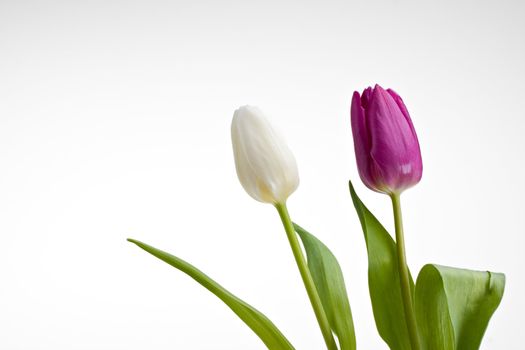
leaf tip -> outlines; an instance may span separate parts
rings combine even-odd
[[[304,230],[301,226],[294,222],[292,222],[293,225],[296,232],[299,233],[299,231],[304,231]]]
[[[352,182],[353,181],[349,180],[349,188],[352,199],[353,202],[357,209],[357,207],[359,198],[356,192]]]
[[[498,293],[502,295],[503,295],[504,290],[506,282],[506,278],[505,274],[501,273],[496,273],[489,271],[485,271],[488,273],[488,277],[486,286],[486,290],[490,293]]]

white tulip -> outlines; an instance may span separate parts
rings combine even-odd
[[[272,127],[259,108],[251,106],[243,106],[235,111],[232,122],[231,129],[232,142],[237,174],[242,186],[250,196],[261,202],[275,204],[284,204],[286,200],[296,189],[299,183],[298,169],[295,158],[283,139]]]

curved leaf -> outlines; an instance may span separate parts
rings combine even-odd
[[[191,277],[200,284],[214,294],[220,299],[247,325],[253,330],[270,350],[293,350],[294,348],[285,337],[269,319],[257,310],[232,294],[195,267],[183,260],[163,251],[136,240],[128,239],[128,240],[154,256],[185,273]]]
[[[390,235],[381,224],[362,202],[356,193],[351,182],[348,182],[353,202],[361,223],[366,243],[368,255],[368,273],[369,289],[376,326],[381,337],[388,345],[391,350],[407,350],[411,348],[402,299],[401,289],[396,248],[396,244]],[[410,276],[411,289],[415,287]]]
[[[454,340],[454,329],[450,317],[446,295],[444,291],[443,280],[437,269],[432,265],[426,265],[419,273],[416,286],[415,305],[417,322],[423,349],[428,350],[450,350],[455,349]]]
[[[332,331],[337,335],[341,350],[356,350],[356,344],[355,333],[351,311],[343,276],[340,266],[336,258],[330,250],[321,241],[298,225],[294,223],[294,227],[302,241],[307,255],[307,263],[321,300],[324,309],[327,315]]]
[[[500,303],[504,291],[505,279],[504,274],[461,269],[430,264],[423,267],[418,277],[416,287],[416,314],[425,350],[476,350],[480,348],[481,341],[492,315]]]

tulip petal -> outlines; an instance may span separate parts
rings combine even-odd
[[[370,148],[371,144],[370,140],[369,133],[366,127],[365,110],[362,105],[363,99],[356,90],[353,95],[351,107],[351,123],[354,142],[354,146],[357,164],[360,177],[367,187],[374,190],[374,180],[371,176],[369,171],[370,157]],[[362,96],[365,96],[366,89]]]
[[[414,140],[415,141],[412,145],[410,152],[411,153],[410,158],[413,159],[413,171],[414,175],[412,181],[418,182],[421,178],[422,174],[422,162],[419,141],[412,120],[408,111],[402,99],[395,91],[391,89],[387,89],[387,92],[391,95],[401,111],[405,117],[408,124],[412,132]]]
[[[272,127],[259,108],[251,106],[244,106],[235,111],[231,127],[232,143],[237,173],[240,181],[245,190],[256,200],[268,203],[283,203],[289,195],[294,192],[299,183],[299,179],[297,165],[294,157],[284,140]]]
[[[370,153],[373,163],[377,168],[380,173],[381,179],[385,186],[390,189],[402,190],[418,182],[420,178],[421,168],[421,160],[419,152],[419,145],[411,124],[407,120],[405,116],[392,96],[380,86],[376,84],[366,115],[367,119],[366,121],[371,137],[371,146]]]
[[[363,92],[361,98],[361,103],[362,107],[366,110],[368,108],[372,95],[373,91],[371,87],[367,87]]]
[[[411,121],[409,113],[402,99],[395,91],[391,89],[387,89],[386,91],[391,95],[394,100],[405,117],[406,117],[410,124],[412,124]]]

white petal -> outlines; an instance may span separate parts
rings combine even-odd
[[[283,139],[272,127],[259,108],[251,106],[243,106],[236,110],[234,114],[231,127],[232,141],[237,173],[239,179],[246,192],[256,200],[267,203],[284,203],[290,194],[294,192],[299,183],[297,164],[293,155]]]

